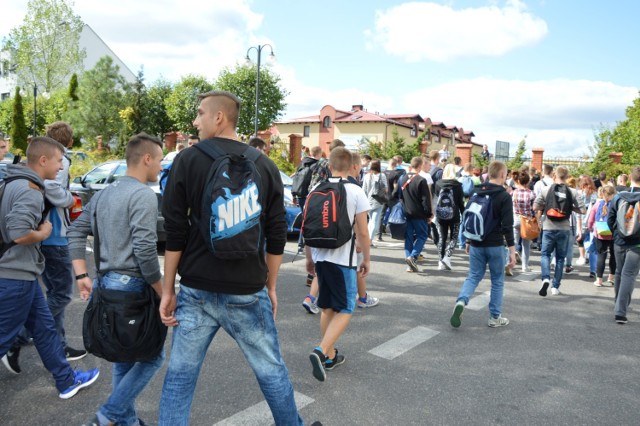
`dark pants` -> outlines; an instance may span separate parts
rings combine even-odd
[[[613,240],[601,240],[596,238],[597,261],[596,274],[597,278],[602,278],[604,273],[605,265],[607,256],[607,252],[609,252],[609,271],[610,275],[614,275],[616,272],[616,260],[614,252],[614,247]]]

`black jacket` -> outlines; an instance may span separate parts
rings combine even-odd
[[[406,171],[403,169],[394,169],[392,170],[387,170],[384,172],[387,179],[388,185],[388,191],[389,199],[396,196],[393,194],[397,194],[396,188],[400,178],[406,174]]]
[[[620,203],[622,198],[630,202],[640,202],[640,188],[635,187],[629,188],[629,192],[621,192],[616,195],[611,205],[607,219],[608,226],[612,230],[614,238],[614,244],[624,248],[628,248],[640,245],[640,235],[634,239],[625,239],[620,236],[617,230],[617,215]]]
[[[486,194],[490,196],[495,217],[498,217],[498,224],[492,233],[486,236],[485,241],[479,241],[467,240],[473,247],[488,247],[503,246],[506,241],[508,247],[514,246],[514,235],[513,228],[514,224],[513,215],[513,203],[511,197],[503,186],[498,185],[491,183],[484,183],[478,188],[477,193],[482,196]]]
[[[454,217],[450,220],[460,222],[460,216],[464,211],[465,207],[464,200],[464,196],[461,183],[455,179],[444,179],[436,182],[435,186],[435,190],[434,197],[437,201],[438,196],[442,189],[447,188],[451,188],[453,193],[454,201],[455,205],[457,208],[454,212]]]
[[[406,215],[408,219],[428,219],[433,216],[432,212],[431,197],[426,179],[416,174],[410,173],[403,177],[398,184],[399,186],[403,186],[410,178],[411,180],[408,185],[401,190],[401,197],[405,210]]]

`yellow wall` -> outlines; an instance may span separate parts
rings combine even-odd
[[[280,134],[280,138],[287,141],[290,134],[295,134],[304,135],[304,126],[307,125],[310,127],[310,137],[302,137],[302,144],[306,147],[311,147],[319,145],[319,123],[313,123],[303,124],[294,123],[290,124],[277,124],[277,127]]]

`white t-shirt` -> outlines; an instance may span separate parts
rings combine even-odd
[[[535,183],[533,191],[537,198],[537,196],[539,196],[543,188],[547,187],[553,184],[554,182],[552,178],[547,176],[545,176],[537,182]]]
[[[426,179],[427,183],[429,186],[430,189],[434,182],[432,177],[430,173],[429,172],[421,171],[418,174],[422,177]]]
[[[347,195],[347,210],[351,223],[353,223],[355,215],[360,213],[370,211],[370,206],[366,194],[360,186],[350,183],[346,183],[345,188]],[[311,253],[313,262],[327,261],[342,266],[350,266],[349,256],[352,242],[350,240],[342,246],[336,249],[311,248]],[[352,267],[357,267],[356,253],[354,248],[351,264]]]

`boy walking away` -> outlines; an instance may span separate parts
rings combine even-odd
[[[534,208],[540,222],[543,215],[542,228],[541,276],[542,284],[539,295],[545,297],[550,283],[550,274],[551,256],[555,249],[555,267],[553,283],[551,291],[551,295],[558,295],[562,277],[567,248],[567,243],[571,233],[570,217],[573,211],[583,215],[586,211],[583,198],[577,191],[566,184],[566,180],[569,176],[567,167],[559,166],[556,171],[554,183],[541,189],[534,202]]]
[[[465,248],[466,253],[469,254],[469,273],[463,284],[455,304],[450,323],[454,328],[460,327],[464,309],[485,274],[488,264],[491,278],[491,290],[489,307],[490,315],[488,322],[489,327],[507,326],[510,320],[501,316],[502,308],[504,284],[505,258],[504,248],[505,240],[509,251],[509,268],[516,265],[513,226],[513,207],[511,199],[504,186],[507,175],[507,168],[505,164],[495,160],[489,166],[488,174],[489,182],[481,185],[468,203],[463,217],[463,230],[467,238]]]
[[[628,192],[619,192],[613,200],[607,222],[614,235],[614,251],[617,264],[614,283],[615,291],[615,321],[619,324],[627,324],[627,311],[640,267],[640,166],[635,166],[630,173],[631,186]]]
[[[0,344],[0,355],[5,366],[11,370],[6,354],[19,332],[24,326],[33,337],[36,348],[44,365],[53,375],[61,399],[72,398],[79,390],[92,384],[99,376],[99,369],[86,371],[72,370],[65,356],[65,351],[55,327],[55,323],[43,295],[37,278],[44,270],[44,259],[38,244],[50,236],[52,229],[51,223],[42,220],[44,201],[44,179],[53,180],[62,168],[64,148],[59,142],[47,137],[35,137],[27,147],[27,167],[9,165],[4,183],[3,194],[0,200],[0,232],[2,244],[0,263]]]
[[[412,157],[410,169],[408,174],[404,176],[398,184],[398,191],[405,210],[407,227],[405,234],[405,261],[408,265],[407,272],[418,272],[417,260],[420,255],[428,236],[428,227],[433,217],[432,209],[431,194],[427,182],[419,173],[423,165],[423,157]]]
[[[161,296],[161,273],[157,253],[157,197],[147,183],[156,181],[162,168],[161,163],[163,156],[160,139],[141,133],[129,139],[125,154],[127,165],[126,175],[102,190],[91,199],[80,216],[69,229],[70,249],[81,299],[88,300],[94,284],[101,288],[134,294],[145,292],[149,284]],[[142,424],[136,413],[134,402],[163,363],[164,355],[162,350],[159,355],[144,361],[113,364],[112,393],[86,426],[127,425]],[[89,277],[85,260],[87,238],[96,228],[100,247],[96,251],[100,256],[98,268],[101,275],[93,282]]]
[[[331,151],[329,161],[332,178],[328,183],[322,184],[309,195],[303,230],[307,244],[307,271],[311,274],[316,274],[319,285],[319,293],[317,304],[322,310],[320,323],[321,341],[309,356],[312,365],[314,378],[325,382],[327,370],[332,370],[345,361],[345,357],[338,353],[335,343],[347,328],[355,307],[357,287],[357,273],[366,278],[369,271],[370,259],[370,243],[367,226],[368,200],[363,190],[357,185],[346,183],[352,163],[351,152],[341,147]],[[322,194],[331,191],[337,191],[346,197],[336,203],[321,203],[337,211],[337,221],[331,222],[330,211],[310,215],[315,205],[310,200],[314,196],[321,200]],[[347,236],[335,242],[335,247],[321,243],[327,236],[311,230],[330,229],[341,223],[350,224],[337,234]],[[363,261],[356,267],[355,237],[358,241],[363,255]],[[328,228],[324,228],[322,223],[315,227],[309,220],[321,216],[323,223],[332,223]],[[307,238],[308,234],[318,235],[317,243],[315,238]]]

